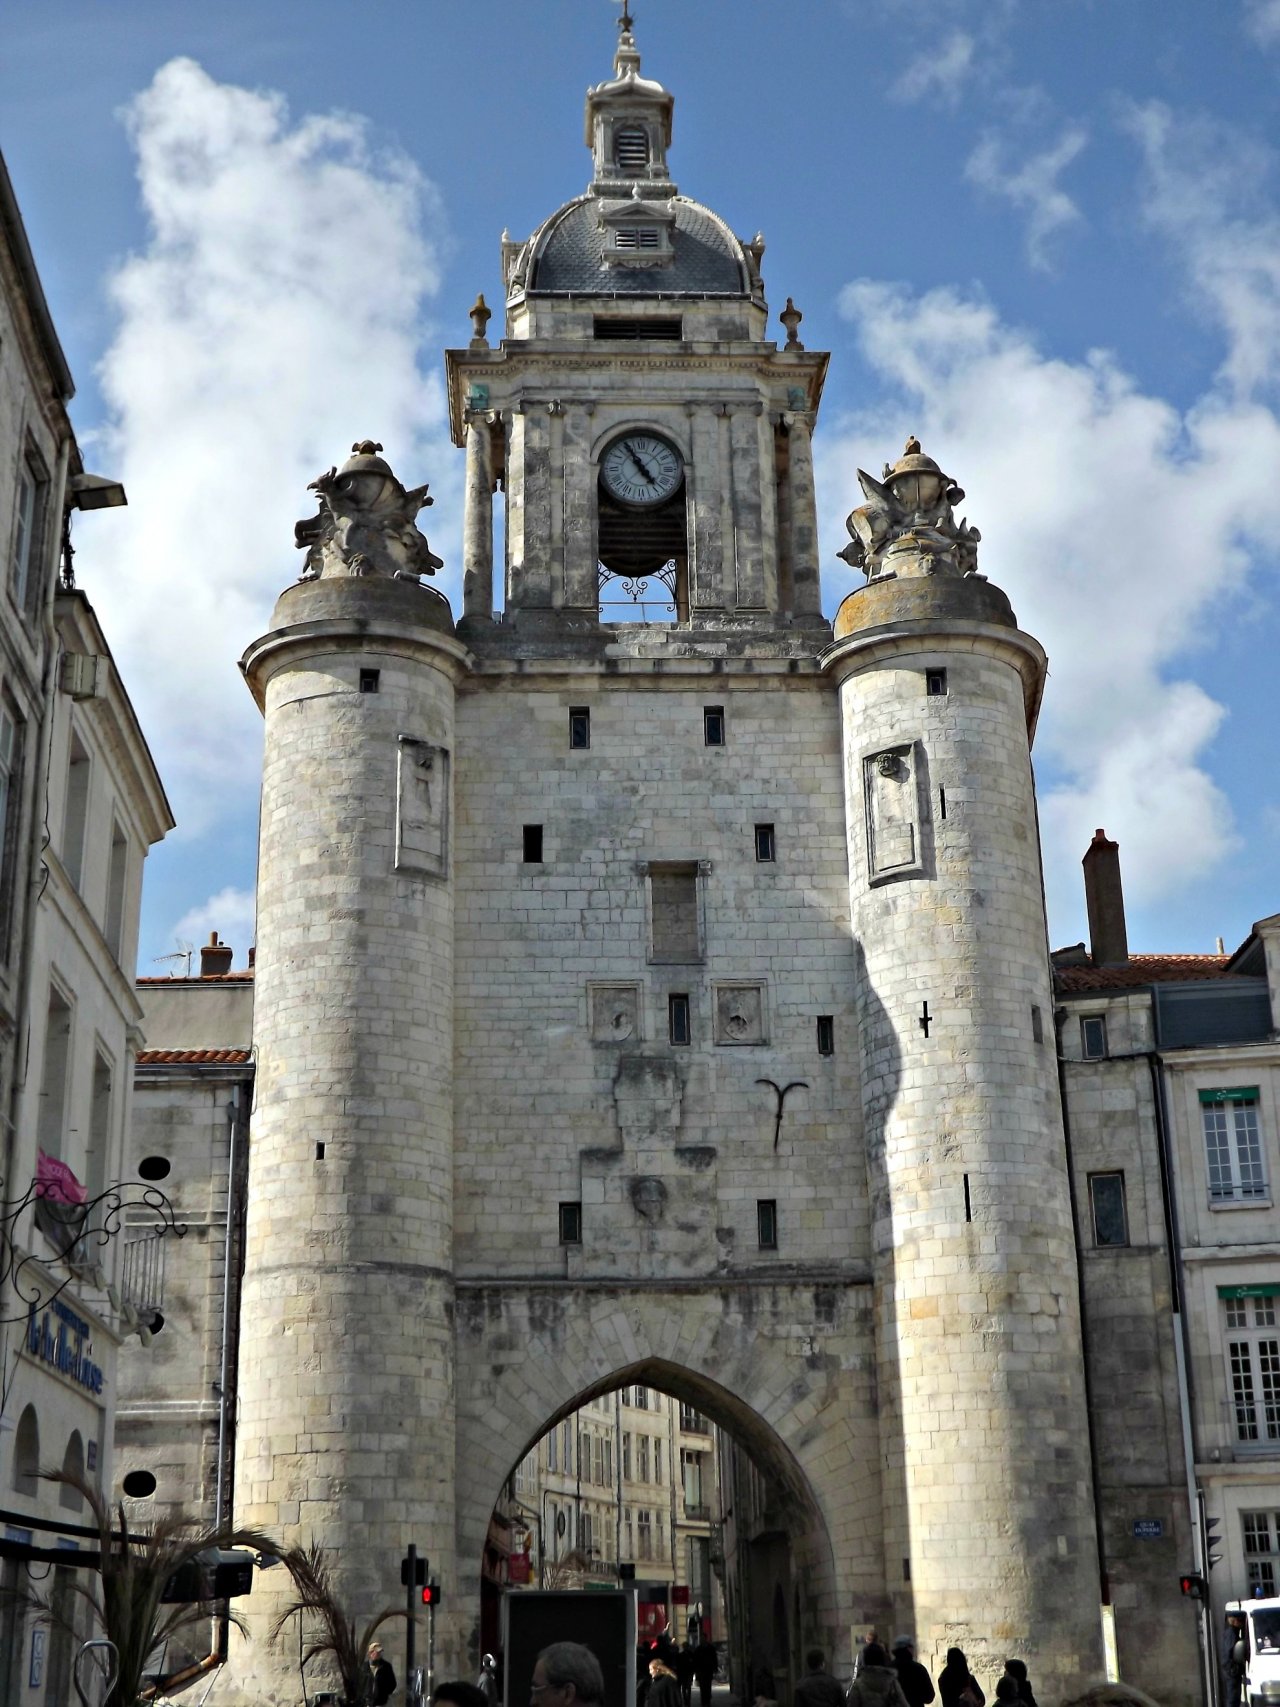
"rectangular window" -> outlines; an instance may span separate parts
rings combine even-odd
[[[594,320],[593,334],[596,339],[681,341],[683,333],[681,319],[655,318],[631,319],[627,318],[598,316]]]
[[[662,1441],[656,1437],[653,1442],[653,1479],[655,1483],[660,1485],[663,1481],[662,1466]]]
[[[523,862],[528,863],[541,863],[543,859],[543,827],[539,825],[523,825]]]
[[[571,1421],[565,1421],[561,1426],[561,1441],[563,1465],[566,1474],[573,1475],[573,1433]]]
[[[759,1248],[771,1250],[778,1248],[778,1228],[776,1200],[757,1200],[757,1227]]]
[[[1276,1564],[1280,1551],[1280,1513],[1265,1511],[1241,1511],[1241,1518],[1243,1546],[1250,1597],[1270,1598],[1276,1595]]]
[[[0,957],[7,961],[10,926],[19,859],[19,830],[22,758],[24,725],[14,710],[0,705]]]
[[[1129,1245],[1124,1176],[1122,1171],[1089,1174],[1089,1187],[1094,1245],[1098,1247],[1121,1247]]]
[[[830,1056],[834,1054],[834,1021],[833,1016],[818,1016],[816,1021],[817,1043],[817,1052],[823,1056]]]
[[[1224,1300],[1226,1325],[1230,1337],[1225,1344],[1236,1437],[1239,1442],[1264,1444],[1280,1441],[1280,1339],[1276,1330],[1276,1299],[1269,1297]]]
[[[758,862],[773,862],[775,858],[775,837],[773,824],[756,824],[754,832],[755,840],[755,857]]]
[[[613,1442],[606,1436],[603,1440],[604,1468],[602,1479],[603,1484],[607,1487],[613,1487]]]
[[[683,993],[673,993],[668,997],[669,1017],[669,1039],[671,1044],[677,1046],[688,1046],[691,1042],[691,1023],[689,997]]]
[[[633,1515],[629,1508],[624,1514],[623,1531],[623,1555],[626,1560],[634,1560],[636,1556],[633,1532]]]
[[[629,1431],[622,1434],[621,1463],[621,1473],[624,1481],[631,1481],[633,1477],[632,1462],[632,1436]]]
[[[1042,1043],[1044,1039],[1043,1032],[1042,1011],[1038,1005],[1031,1005],[1031,1022],[1033,1042]]]
[[[1243,1087],[1233,1089],[1201,1090],[1199,1094],[1205,1143],[1210,1201],[1214,1204],[1265,1200],[1268,1192],[1262,1157],[1258,1117],[1258,1087]]]
[[[39,1146],[49,1156],[64,1160],[64,1127],[71,1049],[72,1009],[56,988],[51,988],[48,1003],[39,1111],[37,1119],[37,1138]]]
[[[88,1137],[83,1180],[88,1196],[93,1199],[104,1190],[110,1174],[110,1151],[112,1127],[113,1076],[110,1062],[99,1052],[95,1052]]]
[[[122,935],[124,919],[126,885],[128,866],[128,844],[126,836],[118,821],[113,821],[109,860],[106,911],[104,923],[104,934],[113,955],[119,960],[122,948]]]
[[[569,744],[571,749],[588,749],[590,745],[590,711],[588,707],[569,707]]]
[[[364,694],[371,694],[380,692],[380,671],[376,669],[361,669],[359,673],[359,693]]]
[[[695,1452],[685,1452],[683,1456],[683,1487],[686,1517],[703,1506],[703,1455]]]
[[[651,864],[648,873],[651,916],[650,925],[650,961],[659,964],[679,964],[698,963],[703,957],[701,937],[697,865],[687,862],[667,864]]]
[[[39,599],[47,500],[48,483],[34,449],[29,449],[19,469],[15,504],[10,569],[10,581],[15,602],[25,612],[32,611]]]
[[[637,1514],[637,1529],[638,1557],[644,1561],[653,1558],[653,1542],[652,1515],[649,1510],[640,1510]]]
[[[925,670],[926,694],[931,697],[947,695],[947,671],[941,668]]]
[[[649,1398],[648,1389],[644,1386],[637,1386],[634,1390],[633,1400],[635,1408],[643,1410],[649,1409]]]
[[[1084,1059],[1101,1059],[1107,1056],[1107,1037],[1105,1016],[1083,1016],[1080,1022],[1082,1055]]]
[[[699,1411],[684,1403],[680,1404],[680,1427],[683,1431],[704,1434],[709,1432],[707,1423]]]
[[[564,1245],[579,1245],[582,1241],[582,1210],[580,1202],[560,1202],[559,1207],[559,1242]]]
[[[558,1430],[552,1429],[546,1437],[547,1447],[547,1467],[549,1471],[558,1471]]]
[[[90,761],[88,753],[74,730],[72,734],[66,785],[61,844],[62,863],[72,884],[79,890],[82,882],[90,783]]]
[[[650,1480],[650,1440],[648,1436],[642,1434],[637,1437],[637,1479],[647,1484]]]
[[[723,706],[705,706],[703,715],[704,719],[704,744],[708,746],[723,746],[725,742],[725,715]]]

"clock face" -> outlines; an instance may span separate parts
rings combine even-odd
[[[607,491],[619,502],[638,507],[647,507],[663,502],[678,489],[683,475],[681,456],[667,441],[647,433],[630,433],[614,441],[605,452],[601,464],[601,477]]]

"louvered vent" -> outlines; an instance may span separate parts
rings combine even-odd
[[[594,335],[596,339],[681,341],[682,336],[682,322],[678,319],[626,319],[618,317],[597,317],[594,322]]]
[[[649,164],[649,141],[647,131],[641,127],[625,127],[617,130],[614,135],[614,156],[616,165],[623,173],[635,173],[643,170]]]
[[[646,250],[657,249],[659,245],[659,231],[655,228],[622,228],[615,233],[615,247],[619,249],[635,250],[639,249]]]

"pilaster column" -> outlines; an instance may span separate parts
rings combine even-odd
[[[788,487],[790,518],[793,609],[796,615],[821,615],[821,594],[811,432],[808,418],[803,414],[789,413],[782,417],[789,436]]]
[[[736,605],[741,611],[766,609],[762,541],[761,475],[758,421],[754,409],[735,410],[729,417],[729,463],[735,567]]]
[[[493,570],[493,470],[492,425],[497,416],[469,411],[467,420],[463,555],[463,608],[465,617],[492,618],[493,596],[492,582]]]
[[[590,453],[590,432],[592,405],[569,404],[563,419],[563,602],[566,607],[594,612],[598,604],[598,540],[595,495],[596,473]]]

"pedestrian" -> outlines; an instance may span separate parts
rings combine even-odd
[[[1244,1681],[1248,1658],[1245,1614],[1236,1611],[1227,1613],[1221,1648],[1221,1667],[1224,1684],[1224,1707],[1241,1707]]]
[[[867,1631],[866,1636],[857,1638],[856,1651],[854,1657],[853,1675],[855,1679],[860,1675],[864,1662],[865,1651],[867,1646],[878,1642],[878,1634],[876,1628],[872,1628]]]
[[[868,1642],[864,1647],[861,1668],[851,1685],[847,1697],[848,1707],[908,1707],[895,1669],[889,1662],[889,1656],[879,1642]]]
[[[1020,1699],[1018,1689],[1018,1680],[1006,1671],[997,1681],[995,1689],[995,1701],[1002,1707],[1016,1707]]]
[[[946,1664],[937,1679],[938,1693],[941,1699],[941,1707],[985,1707],[985,1694],[970,1671],[966,1657],[959,1647],[950,1647],[947,1652]]]
[[[694,1673],[700,1696],[700,1707],[711,1707],[712,1690],[719,1663],[717,1649],[704,1633],[694,1652]]]
[[[650,1684],[647,1699],[648,1707],[682,1707],[682,1699],[679,1682],[675,1673],[669,1665],[655,1653],[649,1663]]]
[[[897,1673],[900,1685],[910,1707],[928,1707],[935,1699],[935,1687],[926,1667],[916,1659],[914,1639],[907,1635],[900,1635],[894,1639],[891,1661]]]
[[[1005,1660],[1005,1673],[1014,1678],[1018,1687],[1018,1700],[1025,1707],[1039,1707],[1029,1679],[1026,1663],[1022,1659],[1011,1658]]]
[[[476,1681],[476,1685],[485,1697],[486,1707],[498,1707],[501,1695],[497,1677],[497,1664],[495,1656],[491,1653],[482,1654],[480,1673]]]
[[[593,1652],[582,1644],[558,1641],[543,1649],[537,1657],[531,1682],[529,1707],[573,1707],[576,1702],[584,1707],[604,1707],[604,1681],[601,1666]]]
[[[674,1668],[680,1691],[683,1707],[691,1707],[694,1676],[694,1650],[687,1641],[682,1643],[678,1651]]]
[[[484,1694],[480,1687],[464,1680],[450,1680],[441,1683],[434,1688],[431,1697],[431,1707],[486,1707]]]
[[[383,1656],[383,1647],[379,1641],[375,1640],[368,1644],[365,1660],[361,1669],[361,1700],[365,1707],[383,1707],[396,1689],[397,1681],[392,1665]]]
[[[793,1690],[793,1707],[844,1707],[845,1693],[841,1686],[825,1669],[825,1655],[822,1649],[812,1648],[806,1654],[807,1672]]]

